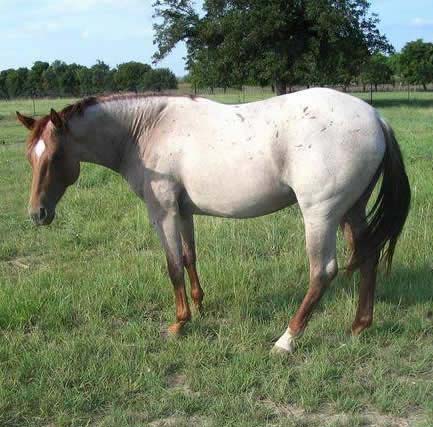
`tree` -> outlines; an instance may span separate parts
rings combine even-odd
[[[37,94],[43,94],[43,74],[49,67],[49,63],[40,61],[36,61],[30,70],[28,78],[28,84],[30,91],[32,95]]]
[[[51,66],[50,65],[42,74],[42,90],[44,94],[51,95],[58,95],[58,90],[57,77],[56,70]]]
[[[9,69],[11,70],[7,70],[7,73],[5,79],[5,84],[4,82],[6,93],[9,99],[16,97],[19,95],[19,77],[17,71],[13,69]]]
[[[396,81],[398,81],[401,85],[402,77],[401,69],[400,62],[401,62],[400,57],[400,53],[394,53],[388,57],[388,63],[392,71],[393,75],[392,81],[395,86]]]
[[[95,92],[93,90],[92,80],[93,74],[91,70],[87,67],[81,65],[77,71],[77,78],[79,82],[80,91],[80,95],[83,96],[87,96]]]
[[[114,78],[115,83],[118,90],[129,91],[137,91],[141,85],[144,75],[153,69],[149,65],[137,62],[132,61],[125,63],[119,64],[115,73]]]
[[[66,89],[64,80],[64,76],[67,72],[68,65],[64,62],[59,60],[55,60],[50,66],[51,70],[52,70],[54,79],[53,80],[53,86],[52,88],[57,96],[66,96]]]
[[[414,84],[421,84],[426,91],[427,89],[427,84],[433,81],[433,43],[423,42],[422,38],[415,41],[407,43],[402,50],[400,56],[400,67],[403,78],[407,83]]]
[[[78,96],[80,93],[80,82],[78,76],[78,71],[81,66],[77,64],[73,63],[66,66],[63,72],[58,76],[59,82],[59,86],[61,87],[62,95],[74,96]]]
[[[240,85],[247,81],[274,82],[278,94],[286,93],[287,86],[295,84],[301,76],[298,71],[304,68],[312,69],[312,63],[325,75],[336,76],[336,65],[346,83],[358,74],[362,63],[371,52],[390,50],[390,45],[377,29],[378,17],[369,14],[369,2],[365,0],[269,0],[265,2],[261,0],[205,0],[203,5],[204,15],[200,16],[194,9],[192,0],[156,0],[154,4],[156,17],[161,19],[154,25],[157,50],[153,59],[159,60],[166,56],[179,41],[185,41],[188,49],[187,65],[192,74],[206,76],[209,69],[213,71],[212,79],[219,82],[225,79]]]
[[[106,91],[111,91],[113,84],[113,75],[110,71],[110,67],[102,61],[98,60],[97,59],[97,63],[90,68],[92,75],[92,89],[93,93],[102,93]]]
[[[389,57],[379,53],[377,53],[369,58],[369,60],[364,66],[360,77],[363,84],[373,84],[375,87],[375,91],[377,92],[378,83],[379,84],[391,83],[393,76],[393,71],[391,67]]]
[[[0,72],[0,98],[8,98],[8,95],[6,87],[6,79],[8,72],[8,70],[4,70]]]
[[[156,91],[158,92],[169,89],[177,89],[177,81],[176,77],[170,70],[165,68],[149,70],[143,77],[141,84],[141,89],[145,91]]]

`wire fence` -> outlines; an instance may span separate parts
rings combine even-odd
[[[340,86],[324,86],[326,87],[355,95],[374,105],[375,101],[379,101],[386,97],[391,97],[397,102],[406,102],[415,101],[421,99],[431,99],[433,94],[433,85],[428,85],[426,90],[420,85],[387,84],[387,85],[352,85],[346,87]],[[194,88],[191,84],[181,83],[176,90],[167,91],[168,94],[179,94],[200,96],[209,98],[220,102],[232,104],[251,102],[269,98],[276,95],[271,86],[262,87],[256,86],[244,86],[236,88]],[[5,105],[21,104],[25,105],[24,110],[34,116],[46,113],[46,107],[51,101],[57,106],[63,103],[65,105],[74,101],[78,98],[42,97],[33,97],[31,98],[21,98],[10,100],[0,100]],[[292,86],[288,91],[292,93],[313,86]],[[6,111],[7,107],[3,109]]]

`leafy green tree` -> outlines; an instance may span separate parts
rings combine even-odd
[[[26,96],[30,95],[30,91],[28,83],[29,71],[26,67],[21,67],[16,70],[17,74],[18,82],[18,91],[17,96]]]
[[[141,89],[147,91],[156,91],[158,92],[169,89],[177,89],[177,81],[176,77],[169,69],[165,68],[155,69],[149,71],[143,76],[141,84]]]
[[[414,84],[421,84],[426,91],[427,89],[427,84],[433,81],[433,43],[425,42],[421,39],[407,43],[402,50],[399,59],[401,72],[404,79],[407,83]]]
[[[152,70],[152,69],[149,65],[138,62],[130,61],[130,62],[119,64],[116,71],[114,75],[114,80],[116,84],[116,89],[124,91],[137,91],[141,84],[143,78],[146,73]]]
[[[80,91],[80,95],[83,96],[87,96],[93,93],[94,93],[93,88],[92,80],[93,74],[91,70],[87,67],[81,65],[77,71],[77,78],[79,82]]]
[[[43,89],[45,94],[52,96],[62,96],[66,94],[66,89],[64,86],[63,76],[67,71],[68,66],[64,61],[56,60],[51,63],[49,67],[42,72]]]
[[[80,69],[80,65],[73,63],[74,64],[69,64],[59,76],[59,86],[61,87],[62,95],[74,96],[78,96],[80,93],[80,82],[78,76],[78,70]]]
[[[90,68],[92,75],[92,85],[93,93],[102,93],[106,91],[110,91],[113,85],[113,75],[110,71],[110,67],[102,61],[98,60],[97,59],[97,63]]]
[[[4,70],[0,72],[0,98],[8,98],[8,96],[6,86],[6,79],[8,72],[8,70]]]
[[[0,81],[0,90],[4,97],[11,98],[28,95],[29,90],[28,87],[28,76],[29,72],[27,68],[21,67],[16,70],[10,69],[2,71]]]
[[[375,86],[375,90],[377,93],[378,84],[383,84],[390,83],[393,78],[393,70],[390,64],[389,57],[379,53],[378,53],[370,57],[369,60],[363,67],[361,75],[361,81],[365,84],[372,84]]]
[[[395,84],[396,81],[401,82],[402,80],[402,76],[400,63],[401,63],[400,57],[400,53],[395,53],[391,55],[390,55],[388,59],[388,63],[392,71],[393,75],[393,83]]]
[[[7,74],[5,80],[5,87],[7,95],[9,99],[16,97],[19,95],[19,78],[18,74],[16,70],[11,69],[7,71]]]
[[[274,82],[278,94],[286,93],[287,87],[294,84],[302,78],[298,70],[307,68],[313,70],[312,63],[323,75],[334,76],[339,74],[346,84],[358,74],[362,63],[371,52],[389,50],[390,46],[385,37],[377,30],[378,17],[369,13],[369,2],[365,0],[269,0],[265,2],[261,0],[205,0],[203,6],[204,14],[200,15],[194,9],[192,0],[155,0],[155,16],[160,20],[154,25],[157,50],[153,59],[159,60],[167,55],[179,41],[185,41],[188,49],[187,65],[191,73],[202,78],[210,75],[208,71],[212,69],[211,79],[217,82],[227,79],[230,83],[242,84],[246,81]]]
[[[43,74],[49,67],[49,63],[41,61],[36,61],[30,70],[28,78],[28,85],[32,96],[33,95],[39,95],[43,94]]]
[[[42,90],[44,94],[52,96],[54,95],[58,95],[58,91],[57,76],[56,72],[54,68],[50,66],[42,73]]]

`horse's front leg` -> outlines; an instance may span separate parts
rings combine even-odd
[[[159,208],[150,207],[150,216],[153,224],[158,234],[165,251],[169,275],[174,288],[176,311],[176,322],[168,327],[169,334],[178,336],[186,322],[190,320],[191,314],[185,289],[184,270],[182,251],[181,229],[179,211],[178,213],[177,203],[171,207]]]

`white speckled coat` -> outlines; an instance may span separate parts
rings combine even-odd
[[[88,161],[104,165],[122,174],[136,193],[146,202],[151,220],[158,232],[166,253],[170,275],[175,288],[177,321],[169,330],[176,334],[190,317],[182,272],[187,269],[192,284],[192,298],[200,310],[203,296],[195,266],[193,215],[200,214],[236,218],[245,218],[265,215],[297,202],[302,212],[305,224],[307,252],[310,260],[310,288],[292,325],[276,344],[277,350],[292,350],[294,337],[302,332],[316,302],[337,271],[335,245],[337,226],[346,220],[350,224],[350,209],[360,203],[360,222],[365,222],[365,204],[380,171],[387,145],[387,133],[392,132],[371,106],[356,98],[333,90],[316,88],[245,105],[224,105],[201,98],[159,96],[113,97],[86,108],[84,112],[68,118],[67,131],[61,137],[69,155],[79,161]],[[53,136],[54,123],[49,123],[43,136],[46,140]]]

